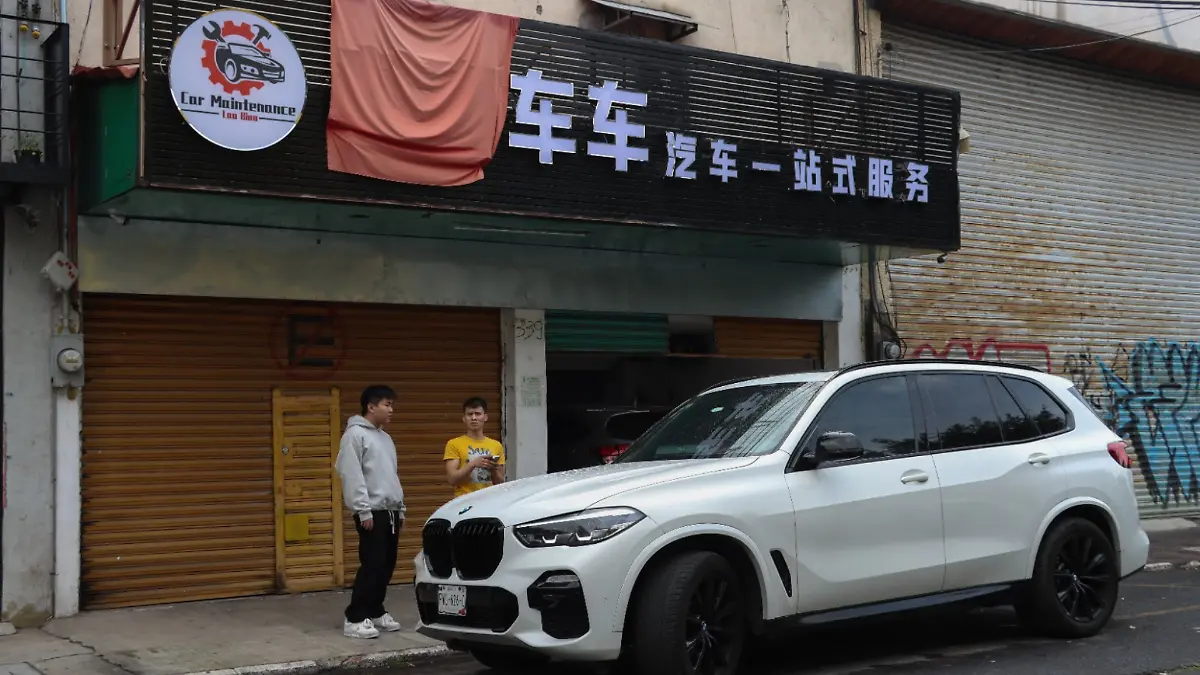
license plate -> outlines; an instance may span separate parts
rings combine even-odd
[[[467,613],[466,602],[467,588],[463,586],[439,585],[438,590],[438,614],[465,617]]]

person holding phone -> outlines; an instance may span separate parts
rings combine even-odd
[[[504,451],[501,443],[484,435],[483,430],[488,417],[486,400],[479,397],[472,397],[463,402],[463,421],[466,428],[466,433],[447,442],[444,454],[445,468],[449,484],[456,488],[453,496],[457,497],[505,482],[504,468],[505,464]]]

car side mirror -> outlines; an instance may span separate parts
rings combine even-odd
[[[814,461],[819,466],[827,462],[851,460],[860,458],[865,452],[861,442],[854,433],[835,431],[831,431],[821,435],[818,439],[814,455]]]

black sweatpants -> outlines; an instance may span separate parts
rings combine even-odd
[[[345,611],[345,619],[352,623],[360,623],[367,619],[376,619],[385,614],[384,601],[397,561],[399,537],[403,522],[399,511],[373,511],[373,529],[369,531],[362,528],[358,515],[353,516],[359,539],[359,556],[360,566],[355,577],[350,603]]]

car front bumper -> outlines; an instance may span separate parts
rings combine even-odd
[[[435,577],[426,566],[423,550],[415,558],[415,591],[420,612],[419,633],[450,644],[469,648],[472,644],[531,649],[555,659],[573,661],[610,661],[620,657],[623,621],[617,614],[623,588],[632,581],[630,565],[653,540],[658,528],[648,518],[611,539],[589,546],[529,549],[513,536],[511,527],[505,529],[502,561],[488,579],[463,581],[455,570],[448,579]],[[466,617],[438,614],[437,598],[439,586],[464,586],[467,592]]]

